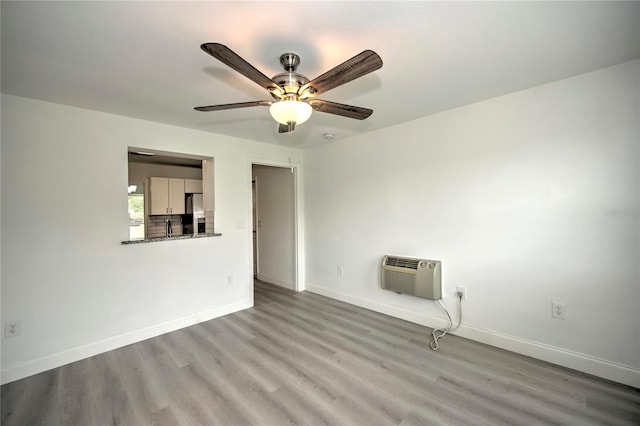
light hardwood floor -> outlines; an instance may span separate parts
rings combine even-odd
[[[1,387],[2,425],[253,425],[499,425],[563,425],[640,424],[640,391],[451,335],[444,337],[437,352],[428,349],[430,329],[306,292],[295,294],[271,285],[255,282],[255,307],[83,360],[5,385]]]

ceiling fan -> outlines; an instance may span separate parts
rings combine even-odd
[[[313,110],[326,113],[362,120],[370,116],[374,110],[366,108],[338,103],[314,98],[327,91],[381,68],[383,63],[379,55],[371,50],[366,50],[312,80],[296,72],[301,59],[295,53],[285,53],[280,56],[280,62],[285,71],[270,79],[226,46],[219,43],[210,42],[201,45],[202,50],[269,91],[274,100],[266,100],[196,107],[196,111],[215,111],[256,106],[269,106],[271,115],[279,124],[279,134],[293,131],[296,125],[304,123],[310,117]]]

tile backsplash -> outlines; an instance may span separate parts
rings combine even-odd
[[[178,236],[183,234],[182,220],[181,215],[155,215],[151,216],[147,216],[147,239],[165,237],[166,235],[166,221],[171,219],[173,236]]]

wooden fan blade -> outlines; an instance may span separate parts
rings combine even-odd
[[[195,110],[204,112],[213,111],[225,110],[239,108],[258,106],[267,106],[271,105],[272,101],[254,101],[250,102],[246,102],[227,104],[208,106],[194,107]]]
[[[292,122],[288,124],[280,124],[279,127],[278,132],[281,133],[286,133],[294,131],[295,127],[295,123]]]
[[[277,95],[282,95],[282,90],[278,85],[249,63],[226,46],[219,43],[210,42],[201,45],[201,49],[228,66],[261,86]]]
[[[313,108],[316,111],[333,114],[355,119],[362,120],[366,119],[373,113],[372,109],[349,105],[317,99],[308,102]]]
[[[379,55],[371,50],[366,50],[330,70],[304,85],[298,93],[304,95],[306,91],[307,96],[315,96],[372,72],[382,67],[383,63]]]

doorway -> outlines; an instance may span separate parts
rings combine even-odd
[[[270,165],[252,164],[252,200],[253,204],[252,233],[254,264],[254,277],[262,281],[277,285],[292,290],[298,290],[297,244],[296,169],[292,167],[282,167]]]

